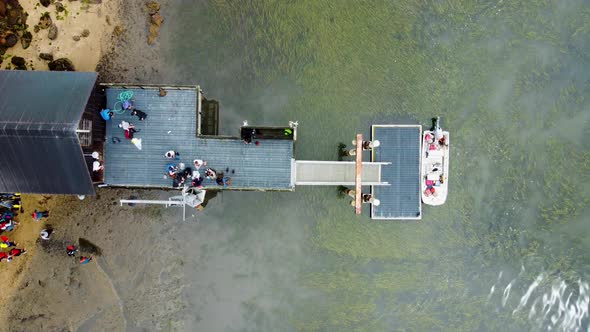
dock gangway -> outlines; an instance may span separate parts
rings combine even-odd
[[[323,161],[295,160],[292,168],[294,184],[297,185],[332,186],[336,185],[351,186],[355,186],[356,168],[355,161]],[[388,185],[388,183],[381,181],[381,167],[390,163],[384,162],[363,162],[361,180],[362,185],[378,186],[381,185]]]

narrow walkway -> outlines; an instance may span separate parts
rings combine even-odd
[[[295,185],[341,185],[346,186],[355,185],[356,167],[355,162],[351,161],[317,161],[297,160],[295,163]],[[387,185],[381,181],[381,167],[388,163],[379,163],[363,162],[361,179],[362,185]]]

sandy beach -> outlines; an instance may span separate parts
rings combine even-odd
[[[15,219],[20,222],[15,230],[5,235],[27,250],[26,254],[16,258],[10,263],[2,262],[0,277],[4,281],[0,298],[0,318],[5,323],[0,326],[1,331],[72,331],[177,330],[181,310],[179,274],[177,270],[182,268],[182,260],[174,257],[171,241],[165,239],[174,233],[166,230],[180,217],[174,210],[171,218],[162,219],[161,212],[158,208],[133,209],[119,206],[117,199],[130,196],[131,191],[107,189],[98,191],[96,197],[89,197],[81,202],[77,197],[58,196],[23,195],[24,212]],[[34,33],[31,45],[24,50],[20,42],[6,51],[6,55],[23,57],[29,70],[48,70],[47,62],[38,57],[39,53],[50,53],[55,59],[64,57],[70,59],[77,71],[96,71],[114,81],[134,81],[139,75],[127,67],[131,60],[115,51],[117,47],[126,47],[135,54],[143,54],[133,59],[138,64],[142,57],[157,59],[158,44],[148,46],[146,42],[149,19],[144,3],[129,4],[116,1],[61,1],[67,11],[58,14],[52,3],[47,9],[34,0],[21,1],[22,8],[29,14],[27,21],[31,31],[44,12],[49,12],[59,32],[55,40],[47,39],[47,29]],[[78,259],[65,255],[65,247],[71,244],[78,246],[81,254],[94,257],[89,265],[80,265]],[[51,211],[48,218],[35,223],[30,215],[35,209]],[[45,228],[55,229],[50,241],[42,241],[38,233]],[[139,192],[132,193],[144,197],[158,196],[159,192]],[[119,17],[122,13],[126,16],[125,25],[119,25]],[[11,65],[6,59],[0,67],[4,69]],[[90,33],[82,37],[84,29]]]
[[[164,217],[159,207],[135,208],[119,206],[118,199],[130,194],[128,190],[106,189],[98,191],[98,196],[80,201],[77,197],[24,195],[23,205],[26,211],[20,215],[18,228],[8,235],[22,247],[28,249],[26,254],[16,258],[9,264],[3,263],[2,277],[5,282],[2,294],[4,328],[8,331],[93,331],[106,330],[121,331],[135,328],[154,329],[175,328],[181,312],[179,296],[182,288],[175,276],[179,275],[177,270],[182,268],[182,260],[174,255],[173,241],[168,237],[174,237],[174,225],[180,211],[170,210]],[[73,244],[79,247],[79,254],[94,257],[89,265],[80,265],[78,259],[65,255],[65,246]],[[29,215],[34,209],[50,211],[50,217],[35,223]],[[48,227],[55,229],[49,241],[42,241],[38,236],[40,229]],[[136,191],[135,195],[147,198],[157,198],[159,193]]]

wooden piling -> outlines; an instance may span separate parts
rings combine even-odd
[[[355,211],[356,215],[361,214],[361,208],[362,204],[361,200],[361,189],[362,191],[361,183],[362,161],[362,148],[363,138],[362,134],[356,134],[356,159],[355,182]]]

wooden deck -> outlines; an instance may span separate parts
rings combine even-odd
[[[106,123],[105,162],[105,183],[114,186],[163,188],[172,188],[172,180],[166,177],[166,165],[170,163],[182,163],[191,168],[194,159],[201,159],[209,163],[199,170],[202,177],[206,168],[210,167],[231,177],[231,185],[227,187],[218,186],[213,180],[205,180],[202,185],[209,189],[244,190],[293,190],[292,175],[293,141],[287,140],[259,139],[259,144],[246,144],[238,137],[197,136],[198,87],[166,88],[167,93],[166,97],[159,97],[157,86],[141,87],[128,87],[109,86],[106,91],[107,106],[112,109],[122,91],[133,91],[135,107],[149,114],[145,121],[140,121],[128,113],[117,115]],[[117,127],[122,120],[133,123],[139,131],[134,137],[142,139],[142,150],[138,150],[130,141],[125,139],[123,130]],[[164,153],[169,150],[174,150],[180,153],[180,160],[169,160],[164,158]],[[115,136],[121,142],[112,141]]]

